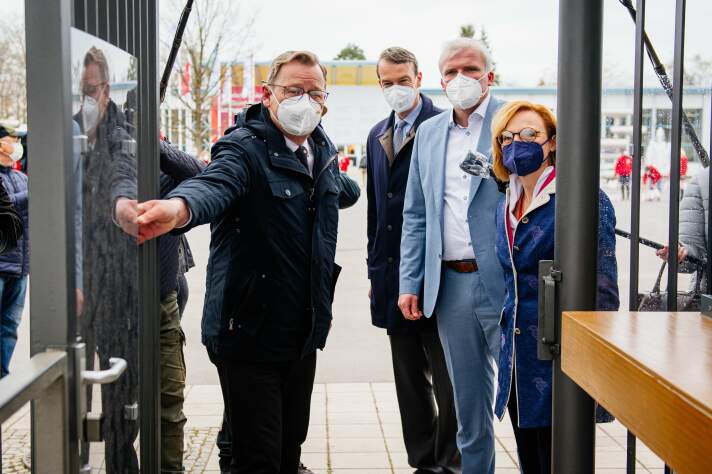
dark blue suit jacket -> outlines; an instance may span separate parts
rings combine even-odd
[[[395,119],[394,112],[373,127],[369,134],[367,145],[367,153],[368,241],[368,273],[372,288],[371,305],[372,322],[375,326],[388,329],[389,334],[429,329],[435,330],[434,319],[422,318],[418,321],[409,321],[405,319],[397,305],[399,290],[399,278],[400,248],[403,206],[415,133],[422,122],[442,112],[434,106],[430,99],[421,94],[422,108],[402,147],[397,153],[393,154],[392,136]]]

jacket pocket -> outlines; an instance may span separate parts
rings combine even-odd
[[[254,335],[258,332],[264,321],[264,312],[259,300],[260,293],[258,290],[259,281],[257,273],[251,273],[237,291],[238,295],[237,299],[233,300],[235,309],[229,313],[229,317],[227,321],[227,330],[229,334],[234,334],[238,331],[243,331],[249,334]]]
[[[297,183],[293,181],[286,181],[283,180],[279,181],[270,181],[269,184],[271,191],[272,195],[277,198],[285,199],[289,200],[294,198],[304,193],[303,187]]]

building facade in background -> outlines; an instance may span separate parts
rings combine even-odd
[[[379,88],[375,61],[333,61],[323,63],[327,70],[328,110],[323,119],[323,126],[340,151],[353,158],[356,165],[365,152],[365,143],[370,128],[390,112]],[[226,64],[222,68],[223,86],[220,93],[214,97],[210,115],[212,142],[216,141],[233,122],[233,117],[248,104],[257,102],[261,99],[263,83],[267,76],[270,62],[250,62]],[[633,88],[611,88],[603,91],[601,132],[602,140],[602,177],[613,169],[613,163],[620,154],[629,152],[632,143],[633,121]],[[666,140],[670,140],[671,116],[671,102],[661,88],[645,89],[643,120],[643,143],[647,144],[659,128],[664,129]],[[162,113],[162,131],[170,141],[191,152],[197,150],[186,131],[191,117],[176,98],[167,97]],[[701,140],[710,134],[710,106],[712,99],[710,88],[686,87],[684,94],[684,109]],[[556,111],[556,88],[550,87],[515,88],[511,87],[492,87],[493,94],[507,101],[522,99],[544,104]],[[430,97],[437,107],[448,109],[450,105],[441,89],[423,89],[423,93]],[[683,135],[683,149],[693,165],[698,160],[687,137]]]

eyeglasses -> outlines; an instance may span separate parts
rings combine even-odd
[[[514,140],[515,136],[519,136],[522,141],[527,142],[531,142],[535,141],[537,137],[543,133],[532,128],[526,127],[517,132],[513,132],[506,130],[501,133],[497,138],[498,143],[502,146],[510,145]]]
[[[87,96],[95,96],[101,87],[102,87],[107,83],[105,82],[100,82],[100,83],[93,85],[87,84],[83,84],[81,89],[82,95]]]
[[[328,92],[320,90],[312,90],[307,92],[303,88],[299,87],[291,86],[285,86],[276,84],[264,83],[271,87],[280,87],[284,90],[285,98],[289,100],[291,99],[296,100],[301,99],[304,94],[308,94],[309,98],[316,102],[320,104],[324,104],[329,96]]]

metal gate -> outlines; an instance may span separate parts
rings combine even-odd
[[[597,267],[598,202],[600,159],[603,0],[566,0],[559,3],[558,134],[558,153],[568,158],[557,163],[556,237],[555,269],[564,277],[557,283],[556,334],[561,335],[561,311],[593,310],[596,303],[596,275],[590,269]],[[645,0],[619,0],[629,11],[635,22],[635,49],[633,147],[630,237],[630,311],[637,311],[639,287],[639,259],[641,186],[643,107],[643,70],[646,52],[653,63],[656,74],[672,103],[670,170],[670,194],[668,244],[671,249],[676,249],[679,241],[680,153],[683,134],[687,136],[701,162],[710,172],[710,190],[712,194],[712,170],[707,153],[687,120],[682,107],[686,0],[675,0],[674,35],[674,62],[671,81],[651,48],[645,32]],[[594,400],[562,372],[560,355],[554,358],[554,386],[552,470],[556,473],[593,473],[595,466]],[[668,252],[668,311],[677,311],[678,265],[676,252]],[[635,472],[636,438],[628,432],[627,473]],[[712,248],[712,221],[707,221],[707,249]],[[620,8],[616,2],[606,2],[607,7]],[[708,265],[706,271],[709,277],[712,266]]]
[[[28,129],[37,137],[32,143],[29,169],[31,270],[31,361],[0,381],[0,424],[31,400],[32,404],[32,469],[37,473],[86,471],[90,462],[89,441],[105,441],[107,470],[111,461],[116,472],[160,472],[160,435],[158,279],[155,241],[138,247],[118,202],[126,198],[145,200],[158,196],[158,9],[156,0],[34,0],[26,2]]]

